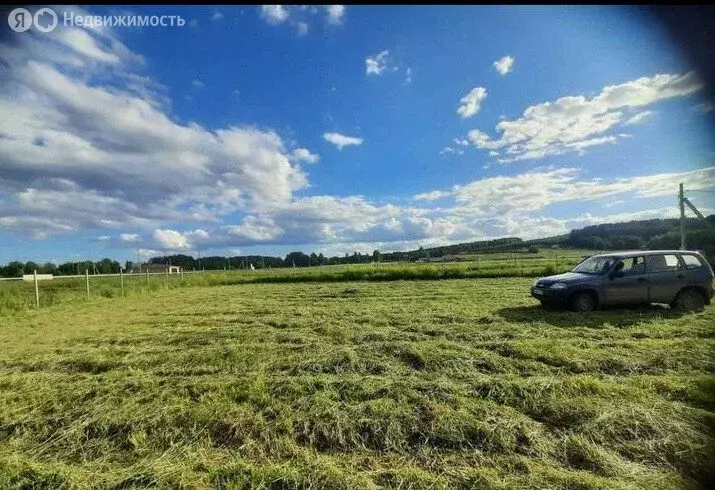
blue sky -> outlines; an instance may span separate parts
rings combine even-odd
[[[712,104],[705,99],[702,81],[660,27],[640,9],[619,7],[276,7],[134,7],[130,9],[55,7],[61,22],[51,33],[4,31],[0,45],[0,242],[0,263],[15,259],[64,261],[79,257],[130,259],[137,243],[144,256],[161,253],[244,254],[284,254],[294,249],[332,254],[379,249],[385,251],[504,236],[542,237],[599,222],[676,216],[677,183],[683,180],[704,212],[713,212],[715,179]],[[187,21],[183,27],[80,27],[62,25],[64,12],[80,15],[179,15]]]

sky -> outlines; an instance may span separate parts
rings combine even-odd
[[[338,255],[346,253],[403,250],[508,236],[543,237],[598,223],[678,216],[677,184],[684,181],[690,200],[706,214],[715,210],[715,112],[696,70],[665,31],[646,11],[634,7],[330,6],[75,7],[54,5],[59,24],[48,33],[33,26],[21,33],[0,27],[0,264],[11,260],[64,261],[108,256],[122,261],[168,253],[284,255],[293,250]],[[67,25],[66,16],[181,16],[183,26]]]

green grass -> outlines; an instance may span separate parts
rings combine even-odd
[[[507,253],[476,255],[469,256],[471,262],[455,263],[393,263],[292,268],[265,269],[252,271],[244,270],[212,271],[204,273],[167,276],[162,274],[150,275],[148,283],[145,275],[124,275],[124,296],[136,296],[163,289],[234,284],[369,281],[429,280],[468,278],[519,277],[535,277],[555,274],[569,270],[590,252],[579,250],[544,250],[537,254],[523,253]],[[41,307],[65,303],[84,305],[87,299],[85,277],[57,278],[39,283]],[[12,281],[0,281],[0,313],[34,308],[36,304],[34,282]],[[90,277],[90,297],[114,298],[123,296],[119,277]]]
[[[128,298],[95,298],[80,305],[69,302],[0,314],[0,488],[404,488],[554,488],[558,489],[689,488],[712,477],[715,416],[713,370],[715,309],[685,316],[657,307],[609,310],[583,315],[562,311],[544,311],[528,297],[529,278],[434,281],[248,284],[150,291]]]

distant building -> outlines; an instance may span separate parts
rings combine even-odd
[[[181,267],[164,264],[146,264],[140,266],[138,265],[126,271],[128,273],[160,273],[179,274],[181,271]]]

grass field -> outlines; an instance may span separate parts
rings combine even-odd
[[[501,253],[468,256],[470,262],[450,263],[391,263],[327,266],[304,268],[286,268],[251,270],[210,271],[203,273],[166,276],[162,274],[150,275],[148,281],[144,274],[124,275],[124,296],[134,296],[157,290],[189,287],[257,283],[286,283],[364,281],[423,280],[502,277],[537,277],[567,271],[592,252],[584,250],[544,250],[537,253]],[[40,283],[40,306],[45,306],[68,303],[84,305],[87,299],[85,276],[65,278],[58,278]],[[0,314],[36,307],[34,283],[19,281],[0,281]],[[90,276],[90,297],[121,298],[122,292],[119,277]]]
[[[61,304],[0,314],[0,488],[128,488],[132,487],[241,488],[465,488],[657,489],[690,488],[712,475],[715,418],[713,368],[715,306],[686,317],[658,307],[599,311],[585,315],[540,309],[528,296],[529,278],[440,280],[436,281],[346,282],[222,285],[149,291],[140,296]]]

